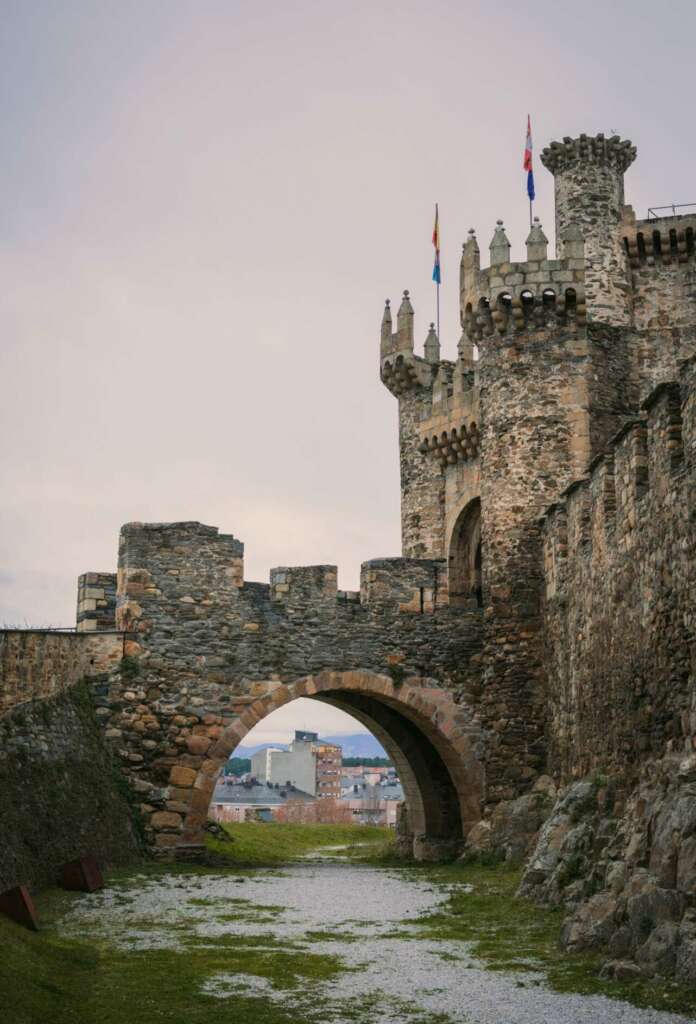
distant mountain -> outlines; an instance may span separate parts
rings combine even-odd
[[[375,737],[370,734],[359,733],[361,734],[344,734],[321,737],[342,747],[343,757],[387,757],[386,753]],[[272,746],[282,749],[288,749],[288,744],[274,743],[265,743],[251,746],[240,745],[232,754],[236,757],[249,758],[259,750]]]
[[[372,734],[359,733],[361,734],[343,734],[326,737],[330,742],[340,745],[344,757],[386,757],[387,755],[383,748]]]

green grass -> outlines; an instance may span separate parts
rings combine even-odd
[[[337,957],[279,946],[270,936],[250,936],[242,942],[188,942],[185,953],[157,949],[138,952],[118,950],[92,941],[70,941],[48,933],[33,934],[0,917],[0,1001],[3,1019],[14,1024],[158,1024],[209,1024],[211,1019],[223,1024],[296,1024],[297,1015],[267,998],[236,993],[232,999],[222,1001],[200,990],[206,980],[222,973],[250,975],[267,980],[274,989],[311,995],[312,986],[347,970]]]
[[[393,840],[393,834],[389,829],[370,826],[342,825],[266,823],[245,822],[225,824],[225,829],[234,841],[230,843],[210,838],[206,841],[208,848],[228,863],[250,866],[274,865],[292,862],[324,847],[344,845],[348,848],[340,852],[353,859],[369,859],[369,852],[383,851]]]
[[[447,902],[439,912],[419,918],[417,936],[430,943],[451,940],[468,942],[471,956],[483,962],[490,971],[539,971],[550,987],[557,991],[584,994],[603,994],[613,998],[624,999],[637,1006],[681,1013],[691,1016],[696,1015],[696,989],[663,979],[640,979],[623,982],[607,981],[599,979],[599,970],[607,955],[560,953],[559,936],[563,914],[558,908],[540,908],[529,901],[516,897],[521,871],[503,866],[460,865],[456,864],[436,868],[416,867],[406,869],[416,877],[452,887]],[[473,885],[473,891],[467,892],[463,883]],[[410,928],[402,934],[414,935]]]
[[[34,935],[0,916],[0,1005],[3,1019],[14,1024],[199,1024],[295,1024],[299,1020],[320,1020],[314,1014],[330,1007],[322,984],[356,967],[354,956],[346,963],[339,957],[312,951],[313,943],[326,943],[333,933],[321,930],[306,932],[297,942],[276,939],[273,920],[281,908],[244,899],[192,898],[192,908],[208,907],[211,920],[255,921],[252,935],[227,934],[215,938],[195,934],[188,916],[161,928],[175,933],[179,948],[125,951],[87,933],[76,940],[58,934],[60,918],[79,896],[56,891],[41,896],[37,903],[45,929]],[[623,982],[600,981],[598,974],[602,956],[561,954],[557,946],[562,913],[539,908],[515,896],[520,874],[501,866],[457,865],[402,868],[404,875],[446,890],[446,901],[434,912],[395,927],[390,937],[416,938],[437,952],[439,942],[462,941],[461,951],[442,950],[441,958],[461,960],[461,970],[482,964],[493,971],[534,972],[536,978],[520,977],[519,986],[548,985],[557,991],[605,995],[638,1005],[696,1016],[696,990],[658,979]],[[283,1002],[243,988],[223,1000],[201,991],[207,981],[224,974],[262,978],[275,992],[283,993]],[[206,868],[157,866],[129,877],[121,871],[110,876],[109,883],[117,885],[117,895],[136,909],[143,874],[219,874]],[[378,992],[336,1006],[343,1020],[370,1024],[379,1019],[386,995]],[[409,1024],[448,1024],[448,1017],[403,1006],[403,1020]],[[335,936],[355,943],[359,953],[360,921]],[[153,929],[151,917],[133,920],[135,930]],[[294,832],[298,847],[304,826],[283,826]],[[250,876],[235,866],[232,877]],[[287,857],[287,835],[283,856]]]

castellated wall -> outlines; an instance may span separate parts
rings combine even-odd
[[[696,749],[696,566],[694,532],[696,449],[696,362],[684,363],[680,382],[660,384],[643,405],[643,415],[627,423],[604,454],[594,461],[589,478],[572,485],[561,501],[547,512],[543,522],[545,589],[544,614],[550,768],[567,780],[599,770],[624,776],[629,784],[645,759]]]
[[[444,694],[453,714],[462,714],[455,728],[478,745],[480,730],[462,696],[480,671],[481,613],[477,607],[449,607],[446,562],[435,559],[375,559],[362,565],[360,592],[338,591],[335,565],[273,568],[268,585],[243,579],[243,545],[237,538],[196,522],[159,524],[130,523],[122,528],[119,549],[117,627],[127,631],[125,671],[114,674],[97,700],[108,743],[112,745],[138,797],[147,841],[164,855],[183,841],[189,843],[205,821],[209,794],[203,789],[220,765],[213,759],[228,729],[241,725],[247,728],[265,714],[269,700],[287,701],[289,687],[334,674],[381,678],[380,687],[411,693],[415,679],[424,692]],[[423,767],[424,748],[415,730],[395,730],[394,713],[385,708],[376,722],[400,737],[422,777],[431,820],[453,785]],[[358,713],[367,707],[364,700],[344,698]],[[458,818],[444,815],[443,826],[454,827]],[[463,771],[463,761],[450,764],[455,776]],[[413,773],[407,758],[402,771]]]
[[[153,682],[160,675],[174,701],[178,686],[196,685],[198,694],[217,709],[234,704],[249,680],[289,681],[323,670],[369,669],[385,673],[390,665],[399,664],[407,674],[435,676],[440,679],[474,670],[480,647],[480,614],[477,609],[448,608],[446,564],[442,560],[378,559],[362,564],[360,592],[338,591],[336,566],[282,567],[272,570],[269,585],[243,580],[243,544],[230,535],[219,534],[216,528],[193,522],[164,524],[128,524],[121,530],[117,627],[134,632],[141,650],[141,660]]]
[[[50,633],[38,631],[4,631],[0,633],[0,789],[0,892],[19,883],[33,885],[53,884],[63,863],[90,853],[104,863],[125,863],[138,854],[138,844],[124,776],[104,741],[94,697],[106,673],[120,663],[125,638],[112,632],[93,635]]]
[[[630,263],[635,337],[634,348],[643,398],[660,382],[677,379],[679,363],[696,352],[696,215],[674,216],[638,221],[631,207],[625,207],[621,232]]]

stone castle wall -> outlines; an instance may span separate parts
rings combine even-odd
[[[105,739],[94,699],[94,686],[121,662],[124,638],[117,634],[86,635],[13,630],[0,632],[0,836],[0,892],[17,884],[39,885],[54,884],[63,863],[91,853],[104,864],[124,863],[139,856],[138,834],[128,794],[129,790],[118,759],[113,758]]]
[[[378,559],[362,565],[360,593],[338,592],[336,566],[284,567],[272,570],[270,585],[243,581],[243,545],[236,539],[201,523],[127,524],[121,532],[117,625],[134,633],[151,675],[161,672],[169,688],[182,680],[195,680],[197,685],[217,687],[216,704],[225,703],[225,688],[238,689],[251,680],[272,679],[288,682],[314,672],[363,668],[384,672],[394,662],[409,674],[429,675],[446,681],[458,672],[472,671],[475,657],[480,651],[480,612],[447,606],[447,565],[440,560]]]
[[[21,704],[35,700],[53,697],[72,686],[84,677],[106,672],[122,658],[124,651],[124,636],[115,632],[105,632],[98,635],[78,635],[68,632],[53,632],[46,630],[1,630],[0,635],[0,715]]]
[[[482,637],[480,608],[449,606],[446,562],[426,559],[376,559],[362,565],[360,592],[338,591],[336,566],[282,567],[271,570],[269,585],[244,581],[242,542],[211,527],[192,523],[129,524],[122,529],[119,549],[117,626],[127,631],[125,671],[114,674],[96,698],[107,738],[138,796],[147,840],[163,854],[199,835],[207,813],[208,787],[219,769],[223,738],[239,726],[242,734],[309,679],[347,678],[346,686],[368,686],[369,694],[340,695],[340,706],[368,724],[392,753],[410,785],[414,807],[421,804],[420,821],[440,832],[470,824],[483,787],[481,764],[468,768],[467,780],[476,775],[476,787],[468,794],[465,780],[455,793],[452,782],[464,769],[446,750],[442,755],[392,707],[417,682],[426,694],[438,693],[459,722],[452,728],[483,757],[479,726],[464,696],[480,673]],[[442,807],[454,807],[458,798],[463,809],[445,814]],[[432,721],[436,743],[443,739]]]
[[[666,217],[638,222],[631,207],[625,207],[622,228],[623,243],[628,254],[631,272],[636,363],[643,398],[659,383],[677,379],[679,363],[696,352],[696,215]]]
[[[673,751],[692,750],[696,733],[696,667],[695,626],[696,567],[693,517],[695,486],[694,437],[695,363],[684,365],[681,384],[661,384],[645,402],[644,415],[625,426],[605,455],[594,461],[590,477],[574,485],[562,501],[547,512],[543,525],[546,590],[544,609],[546,672],[548,682],[550,766],[566,780],[599,771],[629,775],[638,771],[641,761]]]

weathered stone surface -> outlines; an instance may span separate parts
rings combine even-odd
[[[195,735],[187,738],[186,743],[188,751],[192,754],[205,754],[211,746],[211,739],[207,736],[197,736]]]
[[[579,907],[575,914],[564,923],[561,935],[561,945],[570,951],[575,952],[583,950],[603,948],[616,930],[616,917],[618,905],[616,899],[609,894],[602,893],[593,896]]]
[[[617,961],[635,959],[644,975],[674,974],[688,981],[692,974],[686,950],[696,949],[696,927],[691,906],[695,892],[691,880],[696,869],[696,794],[688,773],[679,774],[680,757],[667,756],[659,761],[645,763],[642,780],[625,802],[607,800],[606,789],[593,779],[576,783],[562,796],[540,834],[539,841],[522,878],[521,893],[538,900],[567,906],[571,912],[563,927],[561,943],[567,949],[606,948]]]
[[[158,811],[153,814],[151,820],[152,827],[157,830],[164,830],[179,829],[183,821],[181,814],[170,811]]]
[[[169,780],[172,785],[181,788],[187,788],[193,786],[197,774],[194,769],[178,765],[174,765],[170,771]]]
[[[0,718],[0,887],[0,891],[19,884],[34,886],[53,884],[64,863],[92,854],[103,864],[121,864],[139,856],[132,812],[122,794],[124,779],[113,759],[110,746],[105,744],[87,683],[76,683],[64,688],[65,679],[61,677],[61,661],[54,663],[53,695],[21,703]],[[30,636],[26,638],[25,654],[32,651]],[[75,638],[81,643],[88,639],[86,634]]]
[[[513,801],[504,801],[497,804],[488,819],[481,820],[468,834],[463,855],[464,859],[486,853],[510,862],[520,862],[526,859],[534,847],[541,827],[553,809],[553,800],[550,795],[555,789],[549,779],[550,786],[545,790],[544,786]]]

